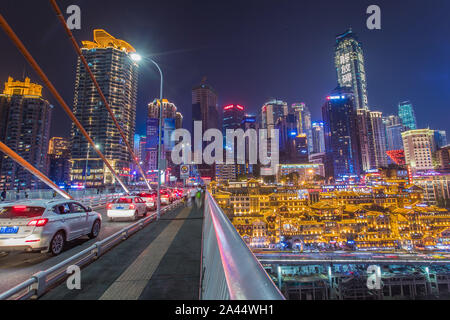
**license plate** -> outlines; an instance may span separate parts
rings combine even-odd
[[[125,208],[121,206],[117,206],[116,209],[123,209]]]
[[[0,227],[0,234],[14,234],[18,233],[19,227],[15,227],[17,226],[13,227]]]

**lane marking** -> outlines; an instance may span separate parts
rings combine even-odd
[[[180,229],[184,223],[186,218],[191,212],[190,208],[186,207],[176,217],[183,220],[173,220],[163,231],[138,257],[116,280],[102,295],[98,300],[137,300],[145,288],[165,255]]]

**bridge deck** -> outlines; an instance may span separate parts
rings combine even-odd
[[[117,246],[81,271],[81,290],[69,290],[64,282],[60,285],[46,294],[40,299],[59,299],[106,300],[112,299],[123,300],[155,299],[176,300],[197,300],[199,296],[203,207],[199,208],[194,204],[189,204],[167,213],[162,217]]]

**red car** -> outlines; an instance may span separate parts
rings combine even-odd
[[[143,192],[138,194],[138,196],[142,198],[146,203],[147,209],[154,210],[156,209],[157,205],[156,197],[157,195],[156,191],[151,191],[153,192]]]

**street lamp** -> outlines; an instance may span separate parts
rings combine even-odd
[[[163,74],[161,69],[157,63],[153,59],[146,57],[145,59],[149,61],[155,65],[160,75],[160,100],[159,98],[160,104],[159,117],[158,140],[158,176],[157,199],[157,220],[161,219],[160,218],[161,206],[161,197],[160,193],[161,185],[161,149],[162,125],[163,103]],[[142,57],[138,54],[134,53],[130,55],[130,56],[133,61],[137,62],[142,60]]]

